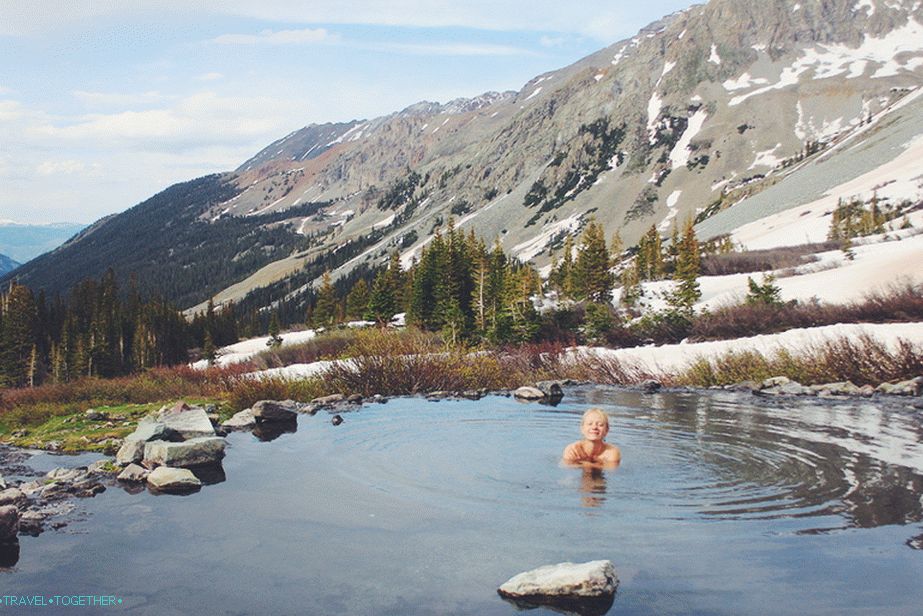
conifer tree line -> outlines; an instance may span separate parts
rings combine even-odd
[[[236,341],[236,325],[232,308],[218,315],[212,310],[190,324],[177,309],[159,297],[143,301],[133,278],[124,293],[120,291],[114,272],[110,268],[100,280],[86,279],[74,287],[66,303],[59,295],[49,302],[42,290],[36,295],[30,288],[14,282],[0,294],[0,386],[11,387],[35,386],[44,383],[63,383],[83,377],[113,377],[140,371],[146,368],[188,362],[187,349],[201,345],[208,336],[216,346]]]

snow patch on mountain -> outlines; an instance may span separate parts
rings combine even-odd
[[[528,261],[542,252],[554,236],[563,233],[575,233],[579,230],[581,223],[581,217],[578,213],[567,218],[545,226],[539,235],[531,239],[517,245],[512,248],[512,254],[522,262]]]
[[[673,170],[674,169],[685,166],[688,162],[690,153],[689,147],[693,138],[699,133],[707,117],[707,111],[704,109],[699,109],[690,118],[686,129],[672,150],[669,156]]]

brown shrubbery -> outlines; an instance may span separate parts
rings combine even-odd
[[[795,267],[818,260],[815,254],[821,252],[840,249],[839,242],[825,242],[769,249],[708,255],[702,257],[700,275],[711,276],[769,271]]]

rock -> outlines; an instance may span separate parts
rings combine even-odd
[[[794,381],[786,380],[786,382],[782,384],[762,389],[761,393],[772,395],[810,395],[813,393],[812,389]]]
[[[140,462],[144,456],[146,441],[136,440],[129,440],[127,437],[117,452],[115,458],[117,464],[122,465]]]
[[[150,473],[148,470],[136,464],[129,464],[117,477],[118,480],[128,482],[136,483],[145,481]]]
[[[199,437],[178,443],[163,441],[154,441],[147,443],[145,447],[144,458],[145,466],[150,464],[171,467],[185,467],[209,464],[217,464],[224,457],[226,441],[220,437]]]
[[[351,404],[363,404],[363,396],[360,394],[353,394],[347,397],[346,401]]]
[[[426,394],[426,398],[429,400],[440,400],[451,397],[452,394],[450,392],[443,390],[436,390],[438,391],[433,391]]]
[[[60,451],[63,446],[63,442],[56,440],[51,440],[44,444],[44,448],[50,451]]]
[[[923,391],[923,376],[895,383],[881,383],[874,391],[890,395],[913,396],[920,396]]]
[[[332,395],[315,398],[312,403],[319,406],[323,406],[332,405],[337,403],[342,402],[347,398],[342,394],[332,394]]]
[[[205,410],[201,408],[187,408],[178,412],[174,412],[175,407],[158,417],[164,425],[165,431],[174,433],[184,440],[200,437],[208,437],[216,434]]]
[[[27,500],[26,496],[20,489],[13,487],[0,491],[0,506],[10,506],[8,505],[18,506],[24,504]]]
[[[202,484],[189,469],[181,468],[173,468],[165,466],[160,466],[150,473],[147,477],[147,483],[154,489],[165,492],[180,492],[196,490],[200,488]]]
[[[1,474],[0,477],[0,490],[4,490],[8,488],[8,485],[5,479]]]
[[[563,397],[563,390],[560,381],[550,380],[540,381],[536,383],[536,387],[544,393],[546,397],[554,399],[559,399]]]
[[[577,564],[569,562],[545,566],[516,575],[501,586],[497,591],[501,596],[513,600],[524,607],[543,605],[549,605],[573,610],[583,614],[603,614],[611,607],[619,582],[612,564],[608,559]]]
[[[56,482],[70,482],[81,479],[86,478],[87,474],[86,467],[70,468],[60,467],[46,473],[45,477]]]
[[[225,428],[236,429],[253,427],[256,422],[255,418],[251,409],[246,409],[237,413],[220,425]]]
[[[18,510],[15,506],[7,505],[5,506],[0,506],[0,544],[6,544],[13,543],[18,541],[18,535],[20,528],[20,518]]]
[[[792,382],[789,378],[782,376],[777,376],[765,379],[761,384],[761,389],[765,389],[779,386]]]
[[[649,379],[642,382],[640,386],[644,393],[654,393],[658,391],[662,388],[662,383],[653,379]]]
[[[761,384],[751,380],[746,380],[726,386],[725,387],[726,390],[733,391],[752,392],[757,391],[761,388]]]
[[[460,393],[461,397],[471,400],[479,400],[482,396],[481,392],[476,390],[467,390]]]
[[[288,421],[293,421],[296,417],[296,412],[297,404],[292,402],[279,402],[267,400],[263,400],[254,404],[252,410],[252,415],[257,423],[267,422]]]
[[[115,464],[115,461],[111,459],[106,458],[92,463],[87,467],[88,472],[92,474],[110,474],[113,472],[112,468]]]
[[[831,396],[857,396],[861,394],[861,389],[850,381],[836,382],[812,386],[811,389],[819,395],[824,397]]]
[[[332,417],[331,422],[334,426],[337,426],[343,423],[343,418],[338,414],[337,414]]]
[[[165,428],[165,424],[152,417],[145,417],[138,423],[134,432],[127,436],[125,440],[137,440],[145,442],[164,438]]]
[[[33,536],[38,536],[44,529],[44,521],[46,516],[40,512],[30,510],[22,513],[19,518],[19,530],[20,534],[25,534]]]
[[[515,390],[513,394],[515,398],[525,400],[540,400],[546,397],[545,393],[536,387],[524,386]]]
[[[92,421],[104,421],[109,419],[108,413],[101,412],[94,409],[89,409],[84,413],[85,419]]]

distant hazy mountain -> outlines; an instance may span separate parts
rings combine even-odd
[[[20,266],[20,263],[12,259],[5,255],[0,254],[0,275],[5,274],[15,269]]]
[[[0,253],[4,254],[19,262],[24,263],[43,253],[53,250],[82,230],[86,225],[73,223],[23,224],[7,221],[0,221]]]

